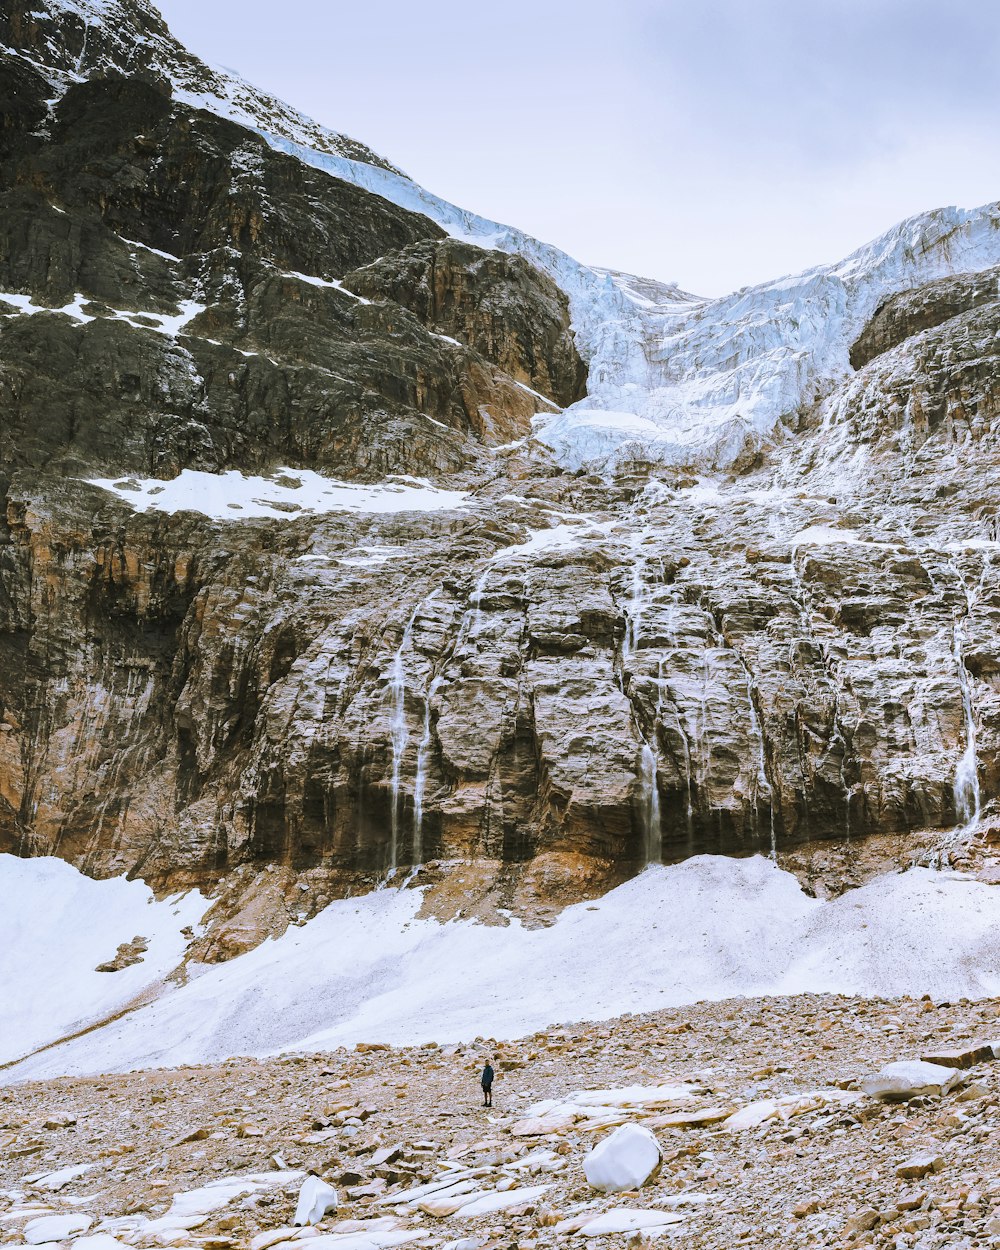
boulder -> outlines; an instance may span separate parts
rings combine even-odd
[[[588,1182],[593,1188],[606,1192],[617,1192],[641,1187],[661,1161],[661,1151],[655,1136],[648,1128],[632,1123],[622,1125],[597,1145],[584,1160],[584,1171]]]
[[[300,1190],[293,1223],[297,1226],[317,1224],[329,1210],[336,1210],[338,1203],[337,1193],[334,1188],[317,1176],[311,1175],[306,1177]]]
[[[945,1165],[943,1157],[930,1153],[913,1157],[896,1167],[896,1175],[904,1179],[919,1179],[936,1172],[942,1171]]]
[[[960,1048],[936,1050],[925,1054],[921,1057],[924,1062],[957,1069],[968,1069],[981,1063],[991,1061],[994,1057],[992,1046],[988,1043],[980,1043],[972,1046]]]
[[[943,1095],[962,1079],[957,1069],[921,1060],[893,1062],[882,1068],[879,1073],[862,1081],[863,1092],[885,1101],[905,1101],[921,1095]]]

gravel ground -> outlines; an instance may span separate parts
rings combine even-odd
[[[124,1244],[238,1247],[286,1242],[303,1171],[315,1172],[337,1188],[341,1206],[304,1235],[327,1234],[320,1246],[380,1247],[394,1231],[431,1247],[466,1238],[484,1247],[619,1245],[641,1233],[586,1238],[570,1221],[613,1208],[673,1211],[684,1219],[656,1237],[685,1247],[798,1246],[1000,1247],[1000,1063],[982,1061],[962,1074],[962,1084],[945,1095],[889,1105],[864,1095],[844,1107],[835,1103],[737,1132],[722,1125],[672,1126],[663,1106],[620,1114],[620,1120],[645,1116],[662,1149],[663,1163],[639,1191],[605,1196],[590,1188],[581,1163],[608,1128],[575,1123],[544,1135],[520,1136],[529,1105],[578,1090],[690,1082],[698,1092],[674,1110],[718,1108],[714,1115],[769,1098],[836,1087],[848,1092],[886,1063],[1000,1038],[1000,1004],[800,996],[710,1003],[601,1023],[554,1028],[514,1043],[367,1049],[9,1086],[0,1092],[0,1242],[19,1245],[29,1222],[51,1212],[91,1218],[90,1236],[115,1218],[136,1217],[105,1228]],[[439,1176],[446,1167],[473,1171],[471,1189],[511,1194],[509,1208],[481,1216],[437,1215],[392,1197]],[[247,1174],[263,1177],[187,1230],[151,1223],[169,1211],[175,1194]],[[482,1108],[477,1073],[489,1053],[498,1071],[492,1110]],[[76,1165],[92,1166],[64,1182],[30,1179]],[[925,1175],[902,1177],[896,1171],[917,1156]]]

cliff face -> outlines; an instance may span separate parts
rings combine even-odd
[[[435,221],[299,159],[235,120],[193,107],[191,82],[202,72],[144,5],[110,6],[147,35],[140,66],[126,62],[103,5],[10,10],[3,19],[0,309],[0,849],[63,856],[97,876],[128,871],[160,884],[211,883],[236,866],[269,863],[355,875],[461,856],[537,866],[570,881],[596,865],[610,878],[652,859],[709,851],[735,853],[971,820],[1000,788],[997,418],[1000,312],[995,271],[959,271],[870,299],[849,342],[851,366],[810,375],[796,342],[769,353],[797,383],[795,406],[773,399],[780,430],[764,443],[735,435],[730,470],[707,478],[698,446],[664,457],[641,438],[609,468],[531,438],[539,417],[588,430],[610,360],[639,350],[647,374],[685,385],[677,317],[693,343],[737,315],[650,285],[592,273],[593,289],[619,319],[585,333],[590,370],[581,358],[580,290],[561,290],[552,264],[450,238]],[[749,332],[734,346],[697,351],[698,366],[759,373]],[[317,129],[315,147],[392,171],[364,148]],[[750,326],[771,295],[740,294]],[[828,280],[821,305],[832,318],[844,302]],[[292,119],[295,143],[310,139],[306,119]]]

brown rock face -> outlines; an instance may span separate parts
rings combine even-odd
[[[562,407],[584,397],[586,373],[575,348],[563,295],[552,282],[520,257],[480,249],[453,239],[417,243],[344,276],[347,288],[370,299],[389,299],[411,310],[423,324],[440,333],[458,338],[488,359],[495,361],[511,377],[533,388]]]
[[[0,850],[61,855],[93,873],[135,872],[158,884],[213,883],[233,869],[280,864],[280,884],[230,903],[209,958],[221,957],[288,910],[299,872],[327,883],[457,856],[485,860],[483,897],[563,900],[652,860],[712,851],[737,854],[968,821],[1000,788],[1000,583],[997,576],[997,303],[995,275],[959,276],[887,301],[855,344],[856,372],[806,412],[770,458],[713,486],[637,463],[615,481],[563,472],[530,437],[535,412],[579,398],[584,374],[563,294],[525,261],[447,239],[431,221],[269,148],[254,132],[178,103],[150,67],[61,86],[51,119],[52,80],[13,54],[4,59],[5,128],[0,134],[0,491]],[[399,489],[395,474],[424,475],[462,495],[442,511],[320,511],[286,500],[281,516],[213,520],[199,511],[136,511],[140,478],[172,479],[185,470],[278,475],[303,500],[305,469]],[[21,13],[1,29],[62,74],[79,43],[70,18],[55,26]],[[84,479],[119,481],[121,497]]]

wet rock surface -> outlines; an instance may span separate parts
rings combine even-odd
[[[1000,1244],[1000,1181],[993,1142],[1000,1095],[1000,1064],[985,1056],[967,1070],[952,1069],[958,1083],[946,1093],[886,1103],[860,1092],[865,1079],[887,1063],[918,1058],[928,1048],[972,1049],[998,1032],[997,1002],[872,1001],[809,994],[793,998],[731,1000],[603,1023],[556,1026],[519,1041],[396,1049],[373,1043],[326,1054],[8,1087],[0,1093],[0,1239],[17,1245],[29,1221],[70,1218],[93,1234],[105,1231],[126,1245],[185,1244],[243,1247],[291,1242],[299,1193],[310,1175],[336,1190],[339,1204],[310,1226],[333,1247],[349,1235],[375,1247],[410,1241],[431,1247],[466,1239],[479,1246],[571,1246],[601,1235],[617,1245],[638,1231],[646,1238],[677,1236],[688,1246],[894,1246],[940,1250]],[[604,1195],[587,1182],[583,1164],[594,1147],[623,1123],[654,1135],[663,1159],[640,1189]],[[478,1075],[488,1055],[498,1072],[493,1108],[482,1108]]]
[[[776,446],[739,462],[742,472],[705,479],[691,466],[620,464],[612,476],[565,471],[531,435],[533,416],[579,398],[585,373],[562,292],[528,261],[447,238],[434,222],[271,147],[254,130],[196,107],[198,64],[177,49],[142,4],[120,12],[148,33],[148,64],[130,66],[106,22],[93,38],[70,12],[6,15],[0,243],[0,487],[0,850],[61,855],[93,874],[137,873],[162,888],[250,879],[263,864],[322,876],[327,896],[413,864],[460,859],[504,866],[565,902],[655,859],[848,845],[871,833],[911,836],[993,815],[1000,782],[1000,585],[996,563],[996,284],[989,274],[955,276],[883,300],[855,349],[856,373],[814,396]],[[258,474],[286,491],[279,513],[156,511],[160,485],[190,472]],[[396,487],[411,474],[463,495],[442,511],[344,511],[307,502],[302,472]],[[246,948],[243,933],[279,924],[284,903],[265,924],[234,919],[212,957]],[[253,892],[227,909],[268,910]],[[801,869],[824,892],[823,873]]]

